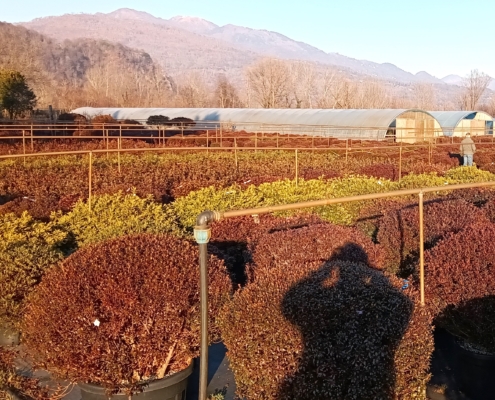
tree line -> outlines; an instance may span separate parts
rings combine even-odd
[[[204,71],[187,72],[172,79],[147,53],[121,45],[98,40],[82,39],[57,43],[38,33],[6,23],[0,23],[0,51],[1,91],[0,108],[6,117],[15,118],[34,107],[47,108],[49,104],[55,108],[69,110],[82,106],[105,107],[158,107],[283,108],[330,108],[339,109],[362,108],[417,108],[429,110],[458,109],[466,110],[481,109],[495,114],[495,96],[487,96],[490,77],[476,70],[471,71],[460,87],[425,83],[401,84],[355,75],[348,71],[304,61],[281,60],[272,58],[260,59],[236,75],[222,74],[213,78]]]

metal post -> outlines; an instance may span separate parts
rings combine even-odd
[[[398,175],[398,179],[399,183],[401,181],[402,169],[402,142],[400,142],[399,153],[399,166]]]
[[[201,314],[200,363],[199,400],[205,400],[207,396],[208,355],[208,306],[207,308],[208,300],[208,280],[207,271],[208,267],[207,248],[207,243],[200,243],[199,246],[200,281],[200,292]]]
[[[206,141],[207,155],[209,152],[209,132],[207,129],[206,134]]]
[[[89,170],[88,183],[89,181],[88,188],[88,202],[89,210],[91,213],[91,205],[92,185],[92,156],[93,154],[90,150],[89,155]]]
[[[223,132],[222,125],[220,125],[220,147],[222,147],[223,137]]]
[[[298,149],[296,149],[295,152],[295,176],[296,188],[298,185],[298,153]]]
[[[31,129],[30,133],[31,139],[31,152],[34,152],[34,140],[33,135],[34,137],[33,133],[34,133],[33,127],[33,123],[31,123]]]
[[[208,360],[208,256],[207,247],[211,234],[210,224],[214,219],[219,219],[217,213],[209,211],[205,211],[198,216],[196,222],[194,229],[194,237],[199,246],[200,287],[200,315],[201,319],[200,344],[200,365],[199,400],[206,400],[207,396]]]
[[[238,164],[237,147],[236,138],[234,138],[234,149],[235,163],[236,169],[238,172]]]
[[[107,159],[109,158],[109,151],[108,153],[109,147],[109,132],[107,128],[106,133],[106,139]]]
[[[348,146],[349,148],[348,143],[348,139],[346,139],[346,148],[345,159],[347,164],[348,158]]]
[[[423,200],[423,191],[419,191],[419,224],[420,256],[420,297],[421,305],[424,306],[425,304],[424,281],[424,235]]]
[[[430,166],[431,164],[431,142],[429,142],[428,149],[428,160]]]
[[[119,136],[118,141],[118,150],[119,150],[117,154],[118,158],[118,172],[120,175],[121,171],[121,151],[120,153],[121,147],[121,139]]]
[[[255,154],[257,151],[257,132],[255,132]]]
[[[181,133],[183,139],[184,136],[184,123],[181,123]]]
[[[276,137],[276,145],[278,149],[279,146],[279,134],[277,130]]]
[[[26,131],[22,130],[22,138],[23,152],[24,156],[26,154],[25,141],[25,132]],[[26,162],[26,157],[23,158],[24,162],[24,166]]]

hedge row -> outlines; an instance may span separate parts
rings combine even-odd
[[[94,157],[92,188],[94,194],[105,194],[128,190],[134,186],[141,197],[152,194],[157,201],[164,202],[186,195],[192,190],[196,190],[213,185],[218,189],[237,184],[243,187],[295,177],[295,161],[293,152],[276,151],[254,153],[250,152],[238,152],[238,168],[232,154],[222,153],[199,154],[195,153],[169,154],[121,155],[121,173],[118,172],[117,160],[115,156],[106,157],[103,153]],[[35,216],[47,218],[51,210],[68,209],[76,200],[88,198],[88,157],[66,156],[64,157],[27,159],[25,165],[22,160],[0,162],[0,196],[4,198],[3,203],[12,199],[16,202],[2,206],[4,212],[25,209]],[[365,158],[357,157],[347,160],[336,154],[302,152],[299,156],[299,177],[306,179],[343,177],[352,174],[357,174],[382,178],[396,178],[398,174],[386,172],[395,169],[396,161],[386,156],[375,158],[369,157]],[[410,173],[436,172],[442,174],[450,168],[451,164],[435,164],[426,168],[417,160],[404,161],[403,175]]]

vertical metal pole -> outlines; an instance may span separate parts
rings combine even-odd
[[[298,149],[296,149],[295,152],[295,176],[296,188],[298,185],[298,153]]]
[[[345,158],[347,164],[348,158],[348,139],[346,139],[346,149]]]
[[[208,284],[207,267],[208,269],[207,260],[207,243],[200,243],[199,246],[200,280],[200,293],[201,315],[201,326],[200,349],[200,371],[199,394],[199,400],[206,400],[207,396],[208,357]]]
[[[238,164],[237,147],[236,138],[234,138],[234,150],[235,162],[236,170],[238,170]]]
[[[206,141],[207,155],[209,152],[209,132],[207,129],[206,134]]]
[[[109,147],[109,132],[107,128],[106,133],[106,139],[107,159],[109,158],[109,151],[108,153]]]
[[[184,136],[184,123],[181,123],[181,133],[183,139]]]
[[[257,151],[257,132],[255,132],[255,154]]]
[[[118,172],[120,175],[121,171],[121,152],[120,154],[121,146],[121,139],[119,136],[118,141],[118,150],[117,154],[118,158]]]
[[[429,142],[428,149],[428,160],[430,166],[431,164],[431,142]]]
[[[119,147],[120,149],[122,134],[122,127],[123,126],[119,125]]]
[[[279,134],[277,130],[276,137],[276,145],[278,149],[279,146]]]
[[[400,142],[399,153],[399,166],[398,175],[398,179],[399,183],[401,181],[402,169],[402,142]]]
[[[88,188],[88,202],[89,210],[91,213],[91,206],[92,186],[92,153],[90,150],[89,155],[89,170],[88,183],[89,181]]]
[[[425,304],[424,281],[424,235],[423,200],[423,193],[424,192],[420,191],[419,196],[419,225],[420,255],[420,297],[421,305],[424,306]]]
[[[33,131],[34,133],[33,127],[33,123],[31,123],[31,129],[30,133],[31,139],[31,152],[34,152],[34,144]]]
[[[26,154],[25,141],[25,130],[22,130],[22,138],[23,152],[24,156]],[[24,163],[25,165],[26,158],[25,156],[24,159]]]
[[[223,137],[223,132],[222,125],[220,125],[220,147],[222,147]]]

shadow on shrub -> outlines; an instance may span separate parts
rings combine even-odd
[[[400,399],[423,398],[429,376],[429,358],[433,348],[430,316],[426,309],[419,306],[419,295],[413,287],[403,288],[403,281],[367,266],[368,256],[363,247],[356,243],[348,242],[335,249],[323,262],[309,250],[306,259],[276,258],[266,264],[257,264],[255,279],[235,294],[233,300],[224,307],[220,316],[222,336],[228,348],[231,365],[235,375],[238,394],[241,398],[276,399]],[[285,244],[293,249],[303,249],[296,239]]]

